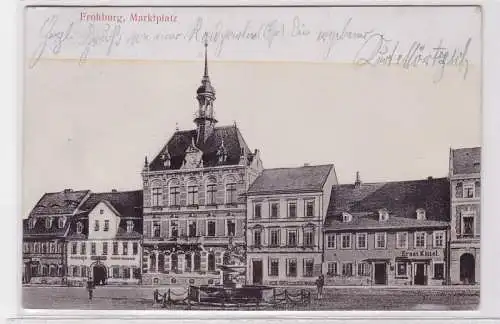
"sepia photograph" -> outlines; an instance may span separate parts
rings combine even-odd
[[[26,309],[125,310],[250,310],[349,311],[353,310],[438,311],[476,310],[480,304],[481,172],[481,35],[482,13],[478,6],[308,7],[57,7],[27,6],[24,13],[22,136],[22,265],[22,307]],[[444,15],[462,23],[452,26],[440,18]]]

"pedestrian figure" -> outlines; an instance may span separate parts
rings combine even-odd
[[[89,300],[92,300],[93,296],[93,292],[94,288],[93,282],[90,277],[87,282],[87,288],[89,296]]]
[[[317,297],[318,299],[322,299],[323,294],[324,278],[323,274],[320,274],[317,280],[316,279],[317,293]]]

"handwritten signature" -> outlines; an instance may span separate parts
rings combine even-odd
[[[365,41],[357,52],[354,59],[354,63],[361,66],[366,65],[377,66],[381,65],[388,66],[399,66],[407,70],[420,66],[427,67],[432,67],[436,69],[433,81],[436,83],[442,81],[446,67],[454,66],[463,73],[463,79],[467,78],[469,67],[469,60],[467,56],[472,39],[468,38],[463,46],[458,48],[448,48],[443,45],[443,40],[435,47],[430,47],[426,44],[419,41],[413,41],[409,47],[405,50],[401,50],[401,41],[393,41],[380,34],[373,34]]]

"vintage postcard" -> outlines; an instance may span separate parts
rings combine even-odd
[[[313,311],[358,310],[474,310],[479,307],[481,214],[481,51],[482,8],[475,6],[378,6],[170,7],[28,6],[24,9],[23,176],[22,304],[25,309],[120,310],[290,310]]]

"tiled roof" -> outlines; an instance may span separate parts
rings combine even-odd
[[[120,222],[116,237],[118,239],[138,239],[142,237],[142,221],[137,219],[133,220],[132,220],[134,223],[134,227],[131,233],[127,232],[127,221],[131,220],[122,219]]]
[[[455,149],[451,150],[452,175],[456,175],[463,174],[480,173],[481,161],[481,147],[475,147],[473,148],[467,148]]]
[[[88,199],[84,203],[81,208],[82,211],[89,212],[99,203],[102,201],[106,201],[112,205],[114,209],[120,213],[120,217],[127,217],[140,218],[142,217],[143,195],[143,190],[137,190],[135,191],[122,191],[99,193],[92,193]]]
[[[42,197],[35,206],[32,211],[30,215],[52,215],[71,214],[75,212],[77,208],[90,191],[88,190],[75,191],[67,189],[60,192],[46,193]]]
[[[31,217],[23,220],[23,234],[24,238],[49,238],[64,237],[70,225],[73,216],[50,216],[52,220],[50,226],[46,228],[46,219],[50,217]],[[59,227],[59,218],[65,218],[66,220],[63,227]],[[35,220],[35,224],[33,228],[29,228],[29,223],[33,220]]]
[[[333,164],[328,165],[310,166],[306,166],[295,168],[286,168],[268,169],[263,171],[252,184],[246,194],[285,193],[318,191],[322,190],[328,176],[333,168]]]
[[[249,163],[252,159],[253,155],[243,139],[239,130],[236,126],[225,126],[223,127],[216,127],[213,132],[199,148],[203,153],[202,159],[204,167],[208,167],[222,165],[239,165],[242,148],[246,152]],[[153,171],[171,169],[180,169],[184,161],[186,149],[190,146],[193,140],[196,141],[197,132],[194,128],[193,130],[179,131],[175,132],[174,134],[156,157],[149,163],[149,169]],[[223,142],[227,157],[226,162],[219,162],[217,153]],[[166,167],[162,156],[170,156],[170,167]]]
[[[430,178],[425,180],[390,182],[360,184],[359,186],[352,184],[337,185],[333,186],[325,224],[328,228],[363,228],[393,226],[411,227],[416,226],[433,226],[446,225],[450,219],[449,198],[450,190],[448,178]],[[378,211],[384,208],[389,211],[389,220],[378,222]],[[425,209],[426,220],[416,221],[416,211],[420,208]],[[352,222],[342,223],[342,212],[347,212],[353,216]]]

